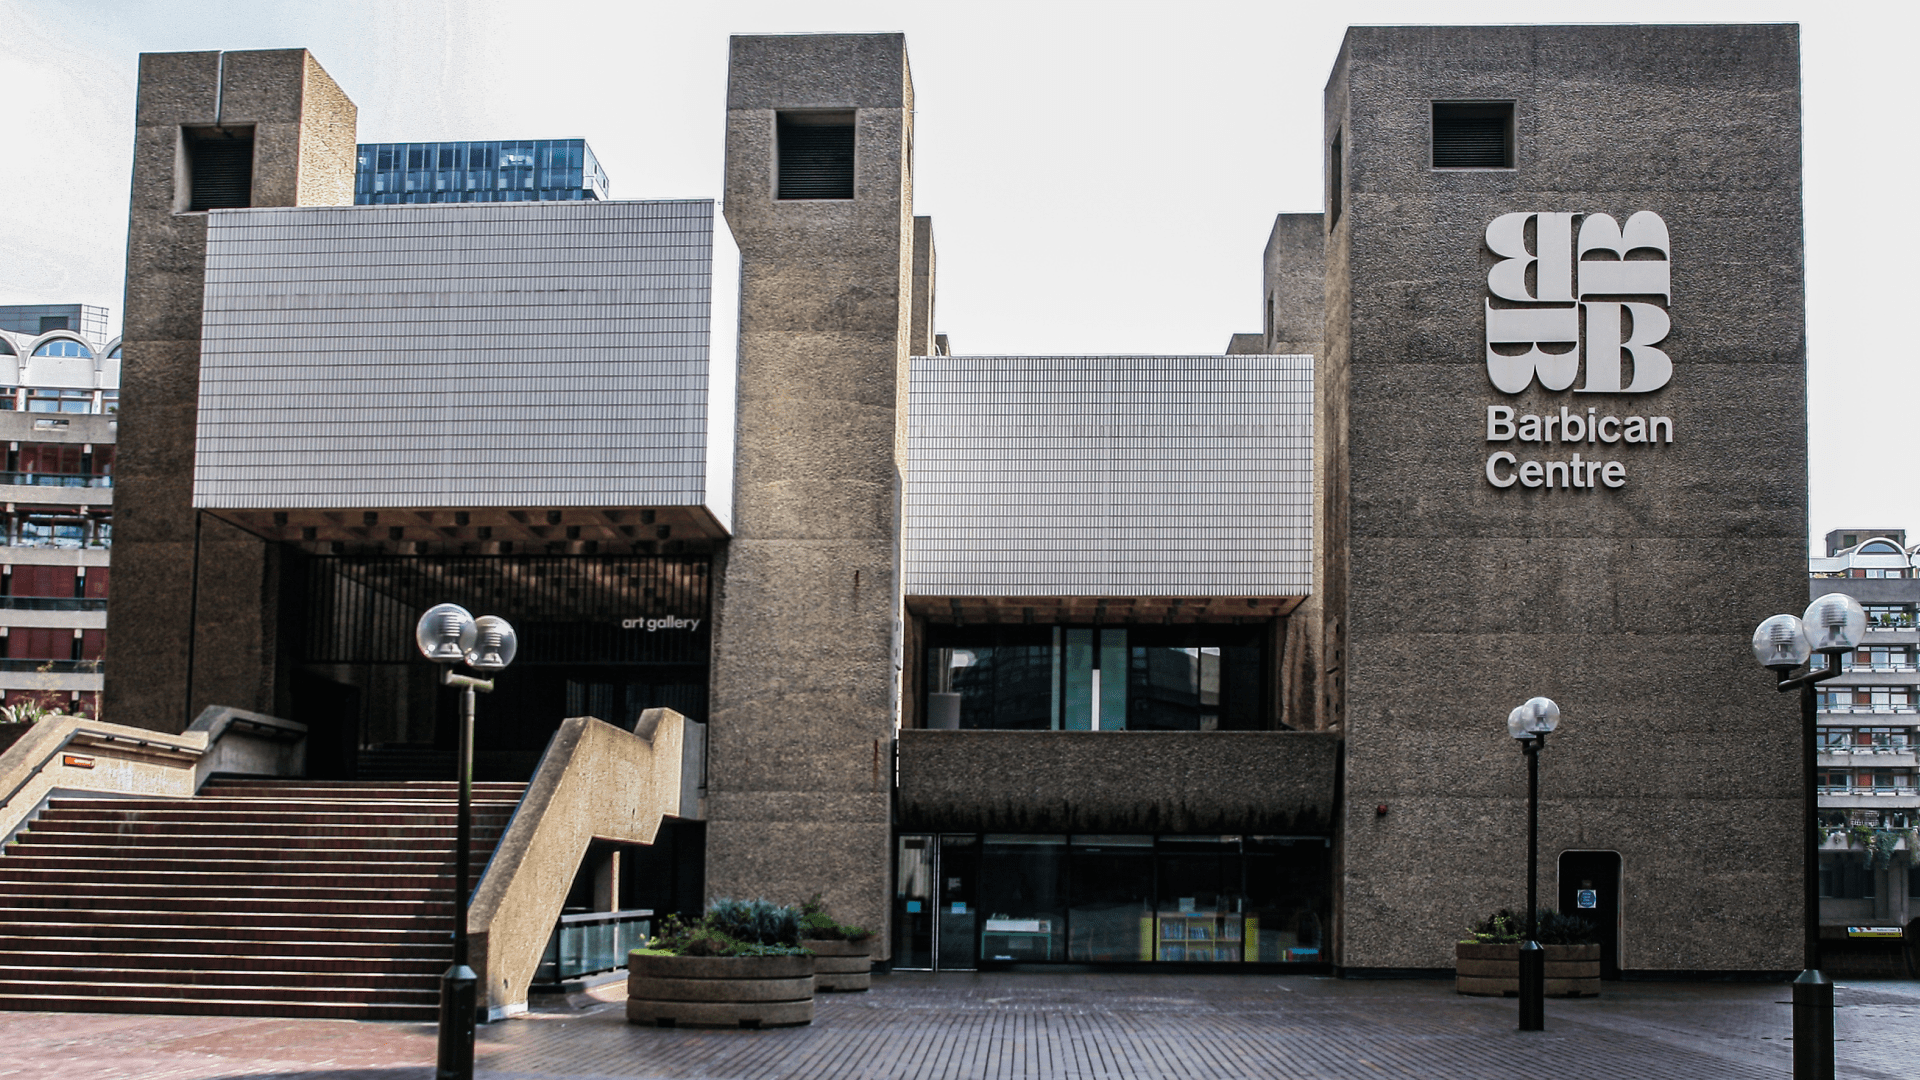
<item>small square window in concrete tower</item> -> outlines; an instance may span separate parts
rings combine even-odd
[[[191,128],[183,131],[185,179],[188,195],[185,209],[189,211],[249,207],[251,203],[251,186],[254,149],[254,132],[252,126],[220,128]]]
[[[777,115],[777,197],[782,200],[799,199],[852,199],[854,194],[855,144],[854,114],[850,111],[828,112],[782,112]]]
[[[1433,102],[1432,107],[1431,166],[1436,169],[1509,169],[1514,167],[1514,106],[1512,102]]]

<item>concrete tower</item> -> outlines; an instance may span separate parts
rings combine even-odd
[[[898,506],[905,452],[907,365],[913,324],[912,87],[902,34],[734,37],[729,70],[725,214],[741,253],[740,370],[734,529],[716,606],[709,775],[708,894],[797,901],[820,889],[839,919],[883,931],[888,915],[890,761],[899,683]]]
[[[1346,740],[1337,963],[1350,968],[1444,968],[1464,922],[1525,898],[1526,770],[1504,718],[1533,694],[1555,698],[1566,718],[1541,757],[1541,903],[1558,907],[1570,876],[1618,898],[1618,966],[1643,970],[1789,970],[1797,966],[1801,779],[1794,704],[1751,659],[1747,639],[1760,618],[1805,604],[1803,572],[1792,558],[1806,538],[1805,374],[1797,27],[1723,26],[1369,27],[1350,29],[1325,92],[1327,211],[1325,345],[1319,368],[1323,575],[1328,705]]]
[[[275,552],[268,543],[225,522],[195,513],[192,496],[208,213],[222,208],[352,204],[357,109],[306,49],[148,54],[141,56],[126,281],[123,385],[110,639],[105,666],[105,716],[115,722],[177,732],[209,703],[273,711],[277,627],[274,596]]]

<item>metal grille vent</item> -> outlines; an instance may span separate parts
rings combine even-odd
[[[1512,104],[1451,104],[1435,103],[1433,115],[1432,164],[1433,168],[1509,168],[1513,166],[1512,139]]]
[[[251,176],[253,157],[253,140],[249,138],[194,139],[189,145],[191,160],[191,196],[188,209],[194,211],[228,208],[245,208],[251,206]]]
[[[854,128],[851,122],[826,124],[790,122],[783,117],[778,129],[778,199],[852,199],[854,192]]]

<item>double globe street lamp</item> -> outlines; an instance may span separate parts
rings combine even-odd
[[[460,663],[481,672],[501,671],[511,663],[517,650],[517,636],[508,621],[495,615],[476,618],[457,604],[439,604],[422,615],[416,627],[416,642],[423,656],[445,666],[442,682],[462,689],[458,752],[458,809],[455,862],[453,959],[441,982],[436,1080],[472,1080],[474,1056],[474,1035],[477,1007],[477,975],[469,965],[468,915],[473,739],[476,692],[492,692],[493,681],[457,673],[452,666]]]
[[[1544,1029],[1544,950],[1537,940],[1538,816],[1538,762],[1546,736],[1557,728],[1561,715],[1559,707],[1551,699],[1536,696],[1510,712],[1507,723],[1510,736],[1520,741],[1528,766],[1528,847],[1526,935],[1519,948],[1519,1030],[1539,1031]]]
[[[1799,618],[1790,614],[1775,615],[1761,622],[1754,631],[1751,645],[1758,662],[1776,673],[1778,691],[1801,690],[1802,761],[1805,784],[1803,813],[1804,969],[1793,983],[1793,1075],[1796,1080],[1833,1080],[1835,1067],[1833,986],[1818,969],[1819,929],[1819,849],[1817,763],[1817,684],[1840,675],[1840,656],[1856,647],[1864,635],[1867,615],[1857,600],[1843,593],[1829,593],[1814,600]],[[1825,668],[1816,670],[1808,663],[1813,653],[1826,655]],[[1797,676],[1791,673],[1804,665],[1808,669]]]

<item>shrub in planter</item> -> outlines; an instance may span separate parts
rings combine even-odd
[[[1519,945],[1525,929],[1524,919],[1507,908],[1471,926],[1468,937],[1456,944],[1456,992],[1472,995],[1519,996]],[[1600,991],[1600,948],[1595,927],[1586,919],[1545,909],[1537,912],[1537,939],[1545,950],[1547,996],[1597,996]]]
[[[648,947],[629,954],[628,1022],[673,1026],[773,1027],[811,1023],[813,1012],[814,956],[800,945],[800,912],[762,900],[744,901],[716,899],[701,918],[690,922],[669,915]]]
[[[817,991],[861,992],[870,989],[872,932],[861,927],[838,923],[826,911],[821,895],[817,893],[800,908],[802,943],[815,954],[815,986]]]

